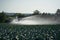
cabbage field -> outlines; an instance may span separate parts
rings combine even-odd
[[[60,40],[60,25],[18,25],[6,24],[1,23],[0,26],[0,40]]]

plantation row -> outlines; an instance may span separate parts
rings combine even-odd
[[[60,25],[17,25],[5,24],[0,24],[0,40],[60,40]]]

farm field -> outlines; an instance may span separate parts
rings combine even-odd
[[[7,24],[1,23],[0,26],[0,40],[60,40],[60,25],[17,25]]]

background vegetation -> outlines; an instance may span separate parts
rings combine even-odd
[[[0,23],[7,23],[11,22],[15,17],[16,19],[16,15],[18,18],[23,18],[28,16],[37,15],[44,15],[42,16],[46,15],[50,16],[51,15],[60,16],[60,9],[57,9],[56,13],[54,14],[48,13],[44,13],[46,12],[40,13],[40,11],[38,10],[36,10],[32,13],[34,14],[28,14],[30,15],[25,14],[27,15],[20,13],[9,13],[11,14],[15,14],[13,15],[6,15],[6,13],[4,11],[0,12]],[[7,14],[9,14],[8,12]]]
[[[17,25],[7,24],[9,25],[5,24],[0,24],[0,40],[60,40],[60,25]]]

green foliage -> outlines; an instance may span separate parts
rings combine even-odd
[[[16,13],[15,16],[17,16],[19,18],[25,17],[24,14],[18,13]]]
[[[48,39],[53,40],[60,40],[60,25],[17,25],[7,24],[9,25],[5,24],[0,24],[0,37],[2,40],[6,40],[10,39],[8,40],[15,39],[19,38],[17,39],[21,40],[50,40]],[[53,38],[50,37],[53,36]],[[17,37],[18,38],[16,38],[16,37]],[[6,39],[4,39],[4,38],[5,38]]]
[[[0,12],[0,23],[4,23],[7,17],[3,11],[1,14]]]
[[[35,10],[33,14],[34,15],[38,15],[40,12],[37,10]]]
[[[57,9],[56,14],[60,14],[60,9]]]

